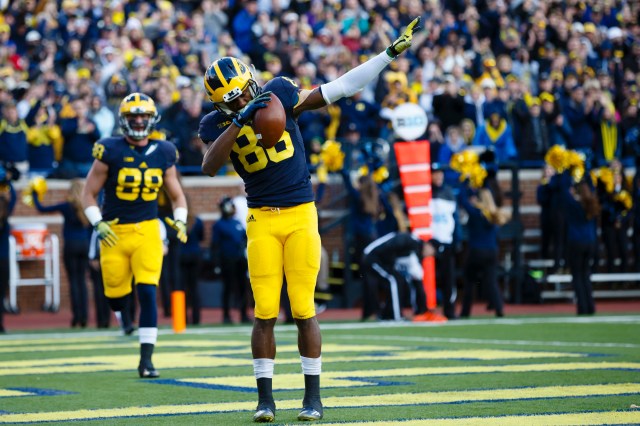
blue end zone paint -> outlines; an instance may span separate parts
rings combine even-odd
[[[58,390],[50,389],[43,389],[27,387],[13,387],[5,389],[16,391],[28,393],[30,395],[23,395],[18,397],[34,396],[49,396],[68,395],[75,394],[75,392],[62,391]],[[10,397],[17,397],[19,396],[7,396]]]
[[[146,381],[144,382],[156,385],[159,384],[203,389],[231,391],[247,393],[257,393],[257,389],[254,387],[249,388],[247,387],[233,386],[213,384],[190,382],[182,380],[170,379],[159,379],[161,380]],[[388,381],[369,378],[347,377],[342,378],[342,380],[350,380],[355,382],[368,383],[372,386],[390,386],[411,385],[415,383],[409,382]],[[280,390],[274,389],[273,392],[287,392],[292,390],[290,389],[286,389]],[[339,387],[323,387],[323,389],[328,389],[337,388]]]
[[[189,382],[181,380],[169,379],[157,379],[152,381],[144,381],[154,385],[160,384],[178,386],[195,388],[215,390],[224,390],[240,392],[251,393],[257,393],[257,388],[238,387],[222,385],[215,385],[203,383]]]

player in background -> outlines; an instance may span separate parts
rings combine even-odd
[[[269,422],[275,419],[275,404],[272,392],[272,382],[276,350],[274,328],[279,311],[279,298],[285,272],[292,313],[298,329],[298,344],[305,384],[304,398],[298,420],[319,420],[324,416],[320,393],[321,353],[321,336],[314,305],[314,292],[320,264],[321,249],[316,206],[297,117],[303,112],[320,108],[360,91],[370,82],[396,57],[410,47],[414,31],[420,19],[416,18],[395,41],[383,52],[333,81],[312,90],[301,89],[289,79],[278,77],[271,80],[261,90],[248,66],[236,58],[226,57],[214,61],[205,73],[204,84],[209,98],[217,110],[202,118],[198,135],[207,146],[201,171],[213,177],[230,157],[236,171],[244,181],[248,205],[247,228],[249,273],[255,301],[255,318],[251,340],[254,370],[258,391],[258,406],[252,419],[256,422]],[[278,96],[286,111],[286,125],[280,141],[272,148],[264,149],[249,124],[256,111],[267,106],[272,96]]]
[[[157,337],[157,317],[156,290],[160,277],[163,255],[163,245],[157,220],[158,214],[158,193],[163,184],[174,208],[173,219],[165,218],[167,224],[177,230],[180,241],[186,242],[187,203],[179,182],[176,167],[178,156],[175,146],[165,141],[150,139],[149,135],[159,118],[154,101],[147,95],[140,93],[132,93],[124,98],[119,109],[119,123],[123,136],[105,138],[95,143],[93,150],[94,161],[88,175],[82,198],[86,216],[96,231],[101,241],[100,263],[103,276],[105,295],[113,311],[127,311],[127,297],[132,291],[132,277],[136,286],[140,309],[139,325],[140,357],[138,371],[141,378],[157,378],[159,374],[152,364],[152,356]],[[97,196],[103,188],[105,192],[102,213],[97,204]]]

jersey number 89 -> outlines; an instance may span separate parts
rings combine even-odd
[[[140,197],[145,201],[152,201],[157,198],[159,190],[163,183],[162,170],[158,168],[151,168],[142,170],[138,168],[120,168],[118,175],[118,183],[116,187],[116,195],[119,199],[127,201],[135,201]]]
[[[276,145],[267,149],[258,144],[258,139],[253,130],[250,126],[244,126],[237,137],[236,142],[233,147],[233,151],[238,155],[238,159],[249,174],[264,169],[267,165],[269,160],[276,163],[294,156],[294,148],[290,134],[286,130]]]

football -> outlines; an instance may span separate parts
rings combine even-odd
[[[267,103],[267,107],[259,109],[255,114],[252,123],[252,127],[260,143],[266,148],[271,148],[279,141],[285,129],[286,119],[286,114],[283,105],[276,95],[271,94],[271,101]]]

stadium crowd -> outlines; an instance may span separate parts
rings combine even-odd
[[[171,140],[178,147],[182,174],[200,174],[204,148],[197,134],[199,121],[214,107],[206,99],[201,77],[212,60],[233,55],[254,66],[257,79],[262,83],[275,76],[286,76],[305,89],[328,82],[384,49],[414,17],[421,16],[424,30],[416,34],[410,52],[394,61],[387,71],[361,92],[326,109],[304,113],[299,120],[312,170],[326,140],[338,140],[347,154],[344,165],[349,170],[380,165],[379,146],[395,141],[391,123],[395,107],[407,102],[417,103],[426,111],[429,121],[424,137],[430,141],[432,161],[448,165],[453,155],[471,145],[489,147],[499,163],[517,163],[521,167],[541,167],[550,148],[557,144],[584,154],[587,169],[608,165],[615,159],[624,166],[634,166],[640,156],[640,121],[637,116],[640,93],[640,3],[626,0],[364,0],[256,1],[20,0],[4,3],[0,21],[0,94],[0,160],[8,170],[57,178],[84,177],[91,166],[93,142],[119,131],[117,110],[122,97],[134,91],[144,92],[155,99],[161,117],[155,137]],[[369,235],[361,246],[373,240],[377,233],[368,228]]]
[[[0,129],[0,159],[24,170],[66,178],[86,175],[91,159],[91,146],[97,139],[118,131],[116,109],[123,95],[137,90],[156,98],[162,117],[158,129],[179,148],[184,172],[198,172],[202,149],[196,133],[200,118],[212,107],[204,98],[201,79],[208,64],[222,56],[236,56],[254,65],[261,81],[280,75],[293,79],[305,88],[329,81],[384,48],[414,16],[422,16],[425,28],[416,38],[408,55],[394,62],[388,72],[360,94],[339,104],[341,114],[311,113],[301,117],[305,140],[348,139],[394,139],[389,123],[393,108],[404,102],[418,102],[427,112],[431,123],[426,135],[434,145],[434,156],[441,162],[468,144],[493,146],[499,160],[517,160],[524,166],[539,166],[547,149],[556,143],[584,152],[594,164],[603,164],[616,157],[631,165],[638,149],[637,105],[639,98],[640,31],[638,2],[622,1],[389,0],[237,1],[157,1],[25,0],[10,2],[0,17],[0,98],[3,120]],[[324,131],[336,115],[340,125],[329,134]]]

